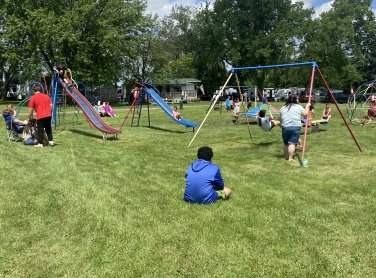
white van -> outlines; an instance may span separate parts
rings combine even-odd
[[[285,101],[288,97],[289,93],[293,92],[290,90],[292,89],[279,89],[275,94],[275,100],[276,102],[281,101]]]

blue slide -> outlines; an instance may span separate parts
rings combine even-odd
[[[77,104],[81,109],[87,118],[90,123],[96,128],[102,132],[106,134],[118,134],[122,132],[117,129],[113,128],[103,121],[103,120],[91,104],[72,84],[68,84],[64,82],[60,77],[59,81],[61,85],[67,93]]]
[[[199,124],[194,122],[191,122],[187,120],[182,118],[178,120],[173,117],[173,110],[160,96],[153,88],[149,88],[145,87],[143,88],[146,94],[151,97],[158,106],[173,120],[177,123],[183,125],[187,127],[191,127],[193,128],[199,126]]]

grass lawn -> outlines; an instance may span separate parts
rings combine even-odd
[[[252,140],[245,124],[233,125],[231,113],[213,111],[190,148],[187,147],[194,134],[191,130],[176,124],[153,105],[151,111],[151,129],[147,125],[147,110],[143,109],[140,127],[131,128],[129,117],[118,140],[103,141],[100,132],[90,127],[80,112],[79,123],[72,124],[73,114],[66,113],[67,124],[54,132],[55,147],[37,148],[6,142],[4,124],[0,132],[1,173],[0,190],[0,277],[289,277],[376,277],[375,167],[376,163],[375,128],[351,126],[363,149],[360,153],[333,105],[331,122],[315,134],[309,131],[306,156],[309,160],[309,167],[300,167],[298,162],[289,163],[283,159],[281,133],[278,127],[266,133],[252,123],[250,127]],[[197,148],[205,144],[214,149],[213,162],[220,165],[226,186],[234,190],[231,200],[204,206],[185,203],[182,199],[185,183],[185,172],[190,163],[196,159]],[[209,102],[186,105],[180,112],[188,120],[200,122],[205,116]],[[104,120],[118,128],[129,107],[116,107],[118,117]],[[319,103],[316,110],[320,116],[324,105]]]

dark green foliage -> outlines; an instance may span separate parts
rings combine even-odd
[[[131,81],[150,77],[157,83],[163,83],[172,78],[194,77],[203,81],[207,92],[213,92],[222,85],[227,76],[222,61],[226,60],[236,67],[281,64],[309,61],[317,61],[330,85],[343,89],[353,84],[376,78],[376,24],[375,15],[371,9],[372,0],[334,0],[332,9],[313,19],[313,9],[305,9],[302,2],[293,3],[288,0],[238,0],[217,0],[211,5],[205,2],[197,9],[178,5],[173,8],[170,14],[159,20],[155,16],[145,15],[146,2],[142,0],[128,1],[121,0],[95,1],[84,0],[28,1],[3,0],[0,9],[0,73],[4,78],[2,94],[9,83],[19,83],[39,79],[40,73],[49,71],[45,61],[64,62],[74,71],[74,76],[90,85],[114,84],[119,80]],[[275,87],[306,86],[309,70],[271,70],[239,73],[240,83],[260,87]]]
[[[232,62],[236,66],[263,65],[286,63],[293,61],[294,50],[300,37],[304,34],[301,29],[302,23],[309,17],[310,12],[303,10],[301,5],[291,5],[291,1],[234,1],[223,0],[215,2],[213,11],[205,9],[198,14],[196,28],[197,44],[196,64],[203,72],[206,78],[212,81],[217,81],[214,85],[218,88],[224,73],[218,74],[222,67],[220,63],[222,59]],[[267,83],[267,72],[259,72],[255,71],[250,74],[250,79],[261,88]],[[248,77],[240,75],[240,79],[243,81]],[[218,67],[213,71],[213,65]]]
[[[22,1],[18,2],[6,0],[1,11],[1,26],[4,26],[2,46],[6,49],[3,67],[15,68],[12,73],[21,72],[22,82],[34,78],[38,79],[40,74],[40,67],[48,69],[46,62],[57,63],[63,61],[71,68],[80,79],[91,85],[112,84],[118,81],[124,66],[123,61],[130,51],[132,45],[130,43],[137,39],[145,23],[145,19],[142,14],[146,4],[142,1],[124,1],[120,0],[102,1],[89,1],[85,0],[67,1]]]
[[[371,1],[360,1],[338,0],[333,3],[333,9],[323,14],[311,24],[301,45],[302,57],[306,59],[314,59],[319,62],[321,66],[325,71],[329,83],[339,87],[344,87],[354,83],[364,82],[365,80],[374,79],[376,75],[375,68],[375,55],[376,25],[375,16],[371,9]]]

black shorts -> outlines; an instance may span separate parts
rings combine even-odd
[[[269,131],[275,127],[275,124],[272,120],[271,125],[271,127],[270,127]]]

